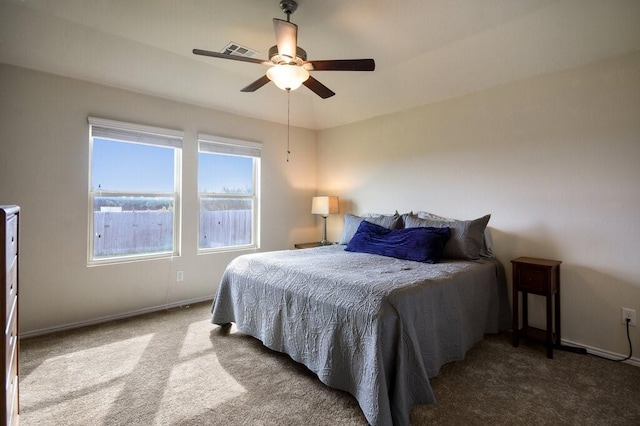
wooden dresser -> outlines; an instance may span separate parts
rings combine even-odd
[[[5,289],[2,304],[4,323],[4,339],[2,339],[3,364],[2,373],[2,400],[5,406],[0,415],[0,426],[17,424],[19,411],[18,388],[18,361],[19,351],[18,328],[18,231],[20,210],[18,206],[0,206],[0,276],[4,277]]]

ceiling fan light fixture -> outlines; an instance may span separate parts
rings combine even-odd
[[[254,92],[272,81],[281,89],[288,92],[296,89],[303,83],[310,90],[323,99],[335,96],[334,92],[309,74],[310,71],[374,71],[375,63],[373,59],[344,59],[307,61],[307,52],[297,45],[298,26],[290,21],[290,16],[298,6],[296,0],[280,0],[281,9],[287,16],[287,20],[272,18],[276,40],[276,44],[270,48],[268,60],[259,59],[252,56],[244,56],[238,55],[243,48],[235,43],[225,48],[224,52],[216,52],[199,49],[193,49],[193,54],[270,66],[269,70],[262,76],[242,89],[241,92]]]
[[[309,78],[309,72],[302,66],[290,64],[283,64],[279,65],[276,65],[267,70],[266,76],[277,85],[281,89],[287,91],[296,89]]]

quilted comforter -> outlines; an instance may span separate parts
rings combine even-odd
[[[212,308],[212,323],[221,325],[234,322],[239,331],[261,340],[268,348],[285,353],[311,370],[328,386],[350,392],[357,400],[370,425],[408,425],[410,409],[415,405],[436,402],[429,381],[445,363],[463,359],[467,351],[487,333],[497,333],[502,324],[508,324],[509,317],[504,270],[498,261],[487,259],[476,261],[446,261],[436,264],[428,264],[363,253],[345,252],[343,246],[335,245],[308,249],[261,253],[240,256],[229,264],[222,278]]]

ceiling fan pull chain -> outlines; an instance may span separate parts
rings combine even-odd
[[[289,162],[290,148],[290,93],[290,89],[287,89],[287,142],[287,157],[286,161]]]

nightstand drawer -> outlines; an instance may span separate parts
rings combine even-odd
[[[548,291],[549,278],[546,270],[542,270],[538,269],[521,266],[518,271],[520,275],[519,280],[518,287],[529,291],[540,292],[544,292]]]

